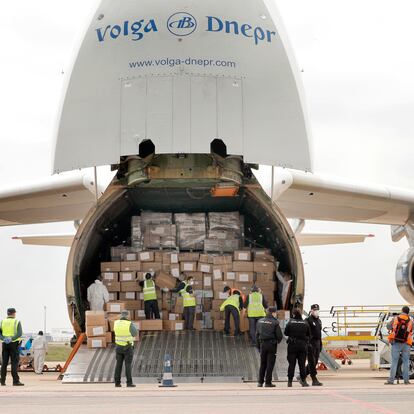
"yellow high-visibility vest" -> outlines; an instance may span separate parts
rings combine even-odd
[[[127,320],[117,320],[114,324],[115,339],[115,343],[120,346],[127,346],[128,344],[132,345],[134,341],[134,337],[131,335],[130,331],[131,321]]]
[[[263,306],[263,297],[261,293],[257,292],[253,292],[249,295],[248,312],[247,310],[248,317],[263,317],[267,315]]]
[[[222,304],[220,307],[220,311],[224,311],[225,307],[229,305],[235,307],[240,313],[240,307],[239,309],[240,303],[240,297],[238,294],[234,294],[230,296],[222,303]]]
[[[157,298],[155,284],[153,280],[151,279],[144,281],[143,294],[144,292],[144,301],[152,300],[156,300]]]
[[[183,305],[184,309],[186,307],[196,306],[196,298],[191,294],[187,292],[186,292],[182,294],[183,298]]]
[[[14,337],[17,333],[18,326],[19,322],[17,319],[13,318],[7,318],[2,321],[1,325],[2,331],[2,335],[5,337],[10,337],[10,338]],[[13,342],[18,342],[22,339],[20,338],[16,338],[18,339],[13,340]]]

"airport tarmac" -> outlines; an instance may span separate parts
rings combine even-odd
[[[258,389],[255,383],[235,384],[181,384],[175,388],[164,389],[154,385],[140,385],[133,389],[115,389],[113,384],[64,384],[56,380],[57,373],[48,373],[38,377],[31,373],[21,373],[21,379],[27,386],[19,388],[9,386],[0,388],[0,402],[1,412],[12,412],[16,414],[43,414],[45,410],[62,414],[89,414],[93,413],[106,414],[124,411],[128,412],[165,414],[170,413],[212,414],[223,413],[230,414],[243,412],[256,413],[281,412],[285,414],[302,413],[324,413],[328,414],[345,413],[349,414],[376,413],[389,414],[410,412],[414,403],[414,385],[403,385],[387,386],[383,385],[388,371],[376,372],[368,370],[368,361],[356,361],[353,366],[346,366],[337,373],[327,371],[320,374],[324,387],[301,388],[297,382],[291,390],[286,387],[286,383],[278,383],[275,389]]]

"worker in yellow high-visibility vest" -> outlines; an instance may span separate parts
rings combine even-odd
[[[132,364],[134,349],[134,338],[139,333],[136,327],[129,319],[129,312],[125,310],[122,311],[120,319],[114,322],[114,327],[116,350],[116,363],[114,379],[115,379],[115,387],[121,387],[121,376],[123,364],[125,364],[125,372],[127,383],[127,387],[135,387],[132,380]]]
[[[160,319],[160,315],[158,303],[156,290],[156,286],[151,273],[146,273],[144,281],[140,281],[139,284],[143,289],[144,299],[144,307],[146,319]]]
[[[19,358],[19,352],[18,348],[23,333],[21,323],[16,318],[16,309],[10,307],[7,311],[7,318],[0,322],[0,340],[3,342],[2,347],[2,361],[0,382],[2,386],[6,386],[7,366],[10,359],[11,363],[11,372],[13,379],[13,386],[23,386],[24,384],[20,382],[20,379],[18,374]]]
[[[243,307],[243,301],[238,291],[234,291],[221,305],[220,310],[225,312],[225,318],[224,335],[230,335],[230,315],[232,316],[234,321],[235,329],[234,335],[236,336],[240,334],[240,311]]]
[[[196,308],[196,299],[194,295],[193,290],[191,286],[187,286],[186,291],[182,292],[183,302],[183,315],[185,323],[184,329],[189,330],[194,330],[194,323]]]
[[[251,293],[247,296],[245,305],[247,309],[247,314],[249,322],[249,333],[253,344],[256,345],[256,328],[258,320],[266,316],[267,303],[261,291],[258,287],[254,285],[251,289]]]

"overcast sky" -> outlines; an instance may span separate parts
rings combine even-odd
[[[412,121],[414,110],[414,56],[412,51],[414,3],[408,0],[391,1],[377,0],[276,0],[291,40],[303,77],[314,144],[314,171],[368,182],[381,183],[410,188],[414,188],[414,130]],[[62,80],[61,73],[70,57],[71,47],[86,9],[87,0],[42,0],[36,1],[23,0],[2,3],[2,23],[0,27],[0,187],[31,178],[46,176],[50,173],[52,136]],[[303,248],[306,276],[306,305],[317,301],[325,308],[339,304],[381,304],[402,302],[394,283],[395,264],[408,245],[405,240],[395,244],[391,242],[389,228],[385,226],[308,222],[306,231],[318,231],[375,233],[376,237],[360,245]],[[70,325],[67,317],[64,287],[64,277],[68,249],[24,246],[10,239],[16,235],[72,231],[71,223],[0,228],[0,315],[9,306],[16,306],[26,331],[43,328],[43,305],[48,307],[48,327],[66,327]]]

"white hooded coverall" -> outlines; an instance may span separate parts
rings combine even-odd
[[[104,310],[105,303],[109,302],[109,293],[105,285],[99,280],[95,280],[95,282],[88,287],[87,292],[87,299],[90,306],[90,310],[95,311],[100,311]]]
[[[39,335],[33,340],[32,345],[32,347],[34,359],[33,367],[36,374],[40,374],[44,371],[43,370],[47,349],[47,341],[44,335]]]

